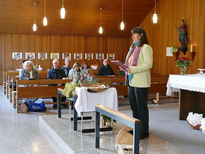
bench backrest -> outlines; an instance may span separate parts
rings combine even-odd
[[[17,92],[18,98],[36,98],[43,97],[41,98],[52,97],[57,97],[57,88],[62,88],[65,86],[47,86],[50,85],[61,84],[65,84],[67,82],[71,82],[71,80],[69,79],[64,80],[62,79],[54,79],[50,80],[46,79],[41,79],[39,80],[17,80]],[[27,85],[31,85],[27,87],[24,86]],[[24,85],[23,87],[21,86]]]

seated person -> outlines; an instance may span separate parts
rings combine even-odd
[[[65,64],[62,69],[63,69],[65,73],[65,77],[67,77],[69,74],[69,72],[71,68],[69,65],[70,65],[70,60],[68,56],[66,59],[65,57]]]
[[[87,74],[88,74],[90,69],[89,65],[85,62],[84,62],[81,67],[81,70],[85,71],[83,72]]]
[[[112,69],[108,63],[108,61],[109,60],[105,59],[104,58],[102,66],[99,68],[98,73],[99,76],[103,76],[114,75],[113,69]]]
[[[63,79],[61,78],[65,77],[65,73],[64,70],[59,67],[59,60],[55,59],[53,61],[53,67],[48,71],[47,75],[47,79]],[[56,97],[52,97],[53,101],[53,102],[57,102],[57,98]],[[60,101],[65,102],[66,97],[62,97],[62,100]],[[55,104],[54,103],[53,108],[56,108],[57,106],[57,104]],[[66,107],[68,105],[64,104],[62,104]],[[56,85],[48,85],[51,86],[58,86]],[[62,84],[57,85],[59,86]]]
[[[37,70],[33,68],[33,63],[30,61],[25,61],[23,64],[23,69],[20,70],[19,75],[19,80],[29,80],[33,79],[31,80],[39,79],[39,76]],[[26,101],[27,103],[29,99],[24,98],[23,100],[24,104]],[[33,103],[36,99],[37,98],[32,98]],[[30,85],[25,85],[23,86],[27,87]]]
[[[84,75],[85,77],[85,73],[82,71],[81,71],[79,63],[75,63],[73,66],[73,67],[69,72],[68,78],[71,79],[73,79],[72,83],[75,83],[73,84],[77,83],[81,82],[81,81],[83,77]]]
[[[33,68],[33,63],[30,61],[25,61],[23,64],[23,68],[24,69],[20,70],[19,75],[19,79],[22,80],[37,79],[39,79],[39,76],[37,70]]]

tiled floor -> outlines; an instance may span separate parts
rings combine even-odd
[[[26,114],[16,113],[16,111],[8,101],[8,99],[2,93],[2,86],[0,86],[0,150],[0,154],[48,154],[63,153],[62,151],[66,149],[66,148],[61,151],[59,149],[55,144],[57,142],[61,139],[63,139],[67,145],[68,142],[70,147],[75,153],[90,153],[88,154],[97,153],[116,153],[116,149],[114,147],[115,140],[115,136],[117,132],[112,133],[108,132],[103,135],[101,141],[102,145],[100,150],[96,150],[94,147],[94,134],[82,135],[78,131],[78,133],[72,131],[71,125],[68,121],[67,116],[67,110],[64,110],[64,118],[58,119],[56,114],[56,110],[49,109],[46,113],[30,113]],[[143,149],[142,153],[158,154],[163,153],[182,154],[186,152],[171,144],[163,140],[156,137],[151,133],[150,138],[145,140],[141,142]],[[48,133],[43,133],[39,127],[39,120],[44,127],[48,126],[48,128],[53,130],[57,135],[56,138],[48,137],[47,138]],[[148,105],[153,110],[157,110],[160,108],[164,108],[165,110],[168,108],[176,108],[176,104],[170,104],[161,106],[155,105]],[[123,112],[129,112],[129,106],[125,105],[121,105],[120,110]],[[85,123],[85,125],[90,125],[89,123]],[[56,139],[59,136],[59,140]],[[40,115],[42,118],[39,119]],[[54,142],[54,138],[56,141]]]
[[[78,131],[73,132],[71,122],[69,122],[68,115],[64,114],[62,118],[60,119],[55,115],[46,116],[42,116],[40,119],[40,124],[43,129],[44,127],[44,132],[48,133],[49,137],[53,140],[56,139],[56,135],[60,136],[61,141],[58,140],[58,144],[62,145],[62,141],[63,142],[72,149],[74,153],[91,154],[114,154],[118,152],[115,148],[115,138],[118,132],[123,126],[119,124],[115,124],[114,129],[116,130],[113,132],[103,132],[101,133],[100,144],[100,149],[95,149],[94,146],[95,141],[94,137],[94,133],[82,134],[80,131],[81,127],[79,125],[78,130]],[[173,145],[166,141],[159,138],[158,138],[151,133],[149,138],[144,140],[141,140],[141,144],[142,148],[141,154],[166,154],[164,153],[173,154],[187,154],[189,153]],[[88,121],[83,123],[83,128],[87,128],[94,127],[94,123],[90,121]]]

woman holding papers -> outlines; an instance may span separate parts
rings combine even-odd
[[[144,29],[140,27],[136,27],[131,30],[133,42],[126,57],[125,63],[128,67],[126,70],[126,75],[125,75],[127,83],[128,83],[128,94],[131,110],[132,108],[133,117],[141,120],[142,124],[140,128],[140,139],[148,138],[149,134],[149,113],[147,105],[148,94],[148,90],[151,84],[150,69],[152,68],[153,60],[153,52],[152,47],[148,45],[148,41],[146,33]]]

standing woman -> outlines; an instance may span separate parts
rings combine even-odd
[[[129,67],[126,71],[126,80],[128,84],[128,94],[130,105],[133,115],[133,117],[138,119],[141,120],[142,126],[141,124],[140,131],[140,139],[148,138],[149,134],[149,113],[147,105],[148,94],[148,90],[151,84],[150,68],[151,69],[152,68],[153,60],[153,52],[152,48],[148,45],[148,41],[146,33],[144,29],[140,27],[136,27],[131,30],[133,42],[128,53],[126,57],[125,64]]]

